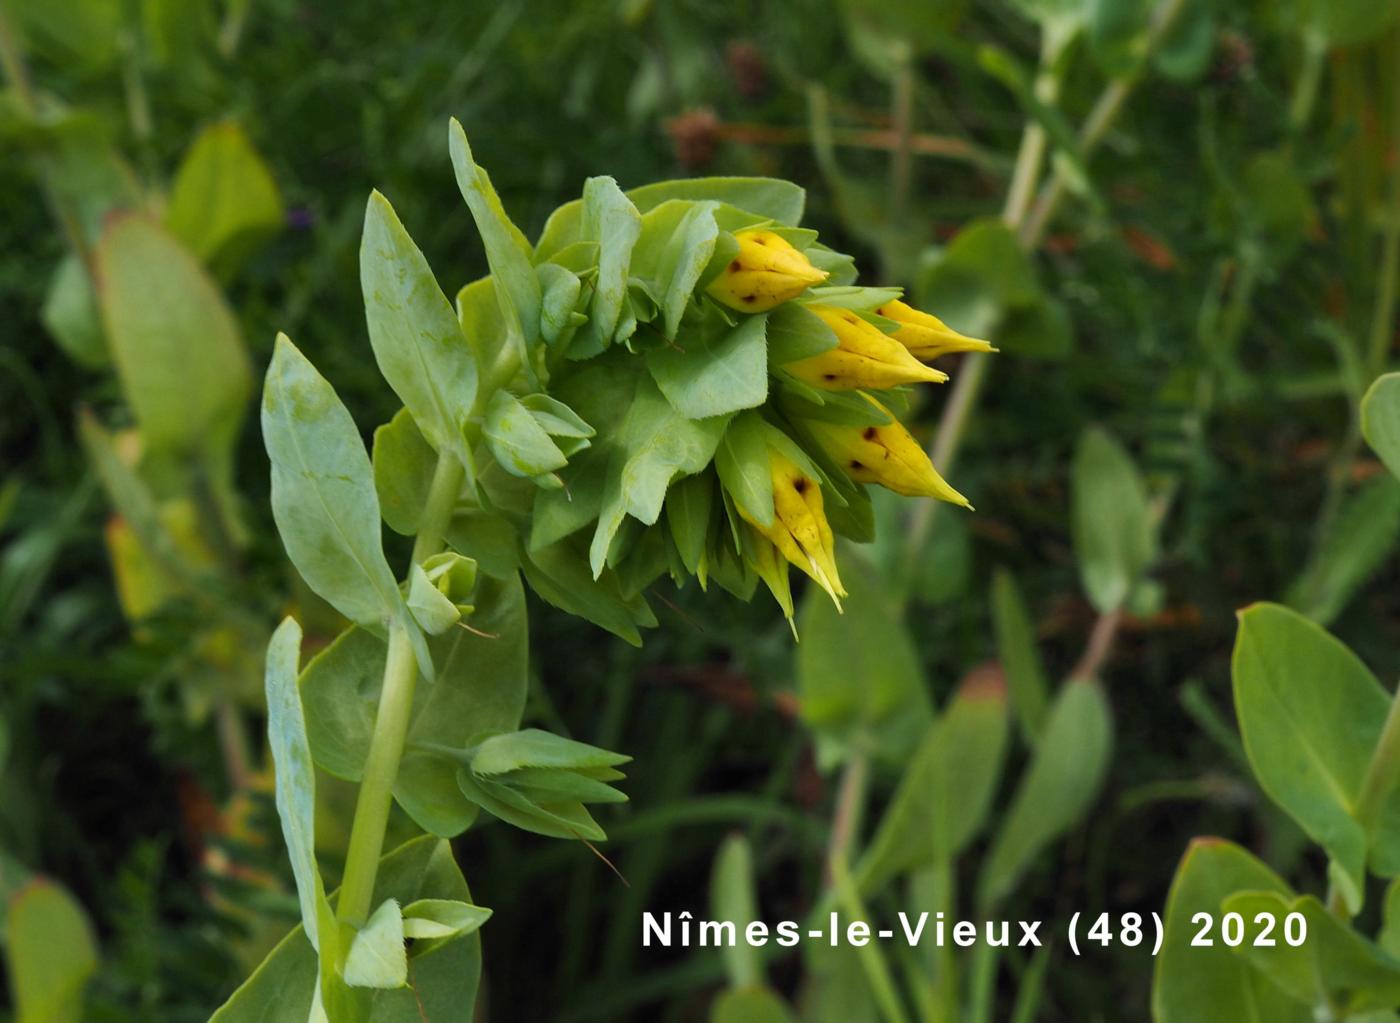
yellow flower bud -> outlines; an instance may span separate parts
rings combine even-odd
[[[829,594],[839,609],[840,598],[847,594],[840,581],[835,559],[833,534],[825,516],[821,491],[818,481],[805,474],[798,466],[771,447],[769,453],[775,512],[773,523],[766,527],[748,517],[739,505],[740,514],[760,533],[769,540],[786,559],[811,577]]]
[[[923,365],[902,345],[851,310],[814,304],[805,307],[824,321],[837,334],[838,346],[816,356],[787,364],[784,368],[799,379],[815,387],[831,390],[880,389],[921,382],[945,382],[948,378],[946,374]]]
[[[877,484],[902,495],[932,497],[972,509],[969,501],[942,478],[918,442],[883,405],[868,395],[863,395],[871,404],[892,419],[887,425],[852,426],[812,420],[805,424],[828,455],[853,479],[859,482]]]
[[[739,247],[738,253],[707,288],[708,294],[725,305],[742,312],[763,312],[800,295],[809,287],[827,280],[828,273],[817,268],[800,252],[778,234],[765,230],[749,230],[736,233],[735,238]]]
[[[900,328],[890,335],[918,359],[928,360],[956,352],[990,352],[995,350],[988,342],[969,337],[954,330],[936,317],[916,309],[899,300],[893,300],[876,309],[877,314],[900,324]]]

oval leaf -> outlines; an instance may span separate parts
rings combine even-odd
[[[402,602],[397,583],[382,552],[380,516],[370,461],[353,420],[332,387],[284,334],[279,336],[265,383],[262,417],[264,439],[272,465],[271,503],[278,529],[291,560],[311,588],[349,619],[367,627],[381,628],[399,615]]]

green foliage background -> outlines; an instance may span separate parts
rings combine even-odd
[[[1007,914],[1062,922],[1073,910],[1160,911],[1182,852],[1201,833],[1234,839],[1306,892],[1327,888],[1327,861],[1254,782],[1233,724],[1229,679],[1238,607],[1279,599],[1331,629],[1389,686],[1400,638],[1395,542],[1400,533],[1400,488],[1360,442],[1358,400],[1374,375],[1393,368],[1396,204],[1397,34],[1383,5],[1189,1],[1145,68],[1133,62],[1151,4],[1091,2],[1053,101],[1034,89],[1040,30],[1081,5],[991,1],[963,4],[553,2],[346,4],[209,1],[161,18],[161,2],[128,5],[112,44],[74,53],[36,33],[29,69],[40,86],[91,112],[145,180],[167,182],[200,127],[233,117],[266,160],[287,209],[285,223],[224,280],[259,378],[279,329],[293,336],[364,425],[387,421],[398,405],[369,358],[356,262],[366,194],[387,195],[449,292],[487,272],[482,247],[449,173],[443,125],[461,119],[509,212],[530,237],[589,174],[611,174],[625,187],[689,173],[787,176],[808,188],[808,222],[866,267],[1001,347],[950,477],[979,511],[933,515],[922,560],[901,558],[911,525],[891,510],[870,553],[869,633],[906,621],[919,707],[947,706],[964,676],[1000,656],[1024,735],[1052,734],[1059,706],[1027,710],[1027,675],[1071,676],[1097,623],[1127,601],[1105,660],[1094,665],[1113,710],[1113,753],[1103,790],[997,894]],[[0,150],[0,752],[0,894],[35,869],[63,883],[89,911],[102,953],[86,1019],[203,1021],[297,913],[269,796],[252,800],[233,835],[210,821],[228,795],[209,716],[190,711],[192,608],[170,607],[134,637],[114,594],[102,530],[110,512],[79,438],[80,407],[121,426],[122,398],[113,375],[75,364],[41,324],[40,310],[65,246],[19,145]],[[795,681],[835,670],[849,692],[880,671],[822,649],[826,607],[808,607],[798,647],[771,601],[742,604],[694,588],[667,596],[640,651],[531,598],[532,681],[525,721],[631,756],[627,808],[605,811],[610,867],[580,846],[483,825],[454,843],[473,890],[497,911],[483,934],[485,1019],[697,1019],[725,984],[720,955],[640,948],[642,909],[702,910],[724,836],[748,836],[763,919],[800,918],[820,889],[838,778],[794,704]],[[1146,1019],[1153,967],[1141,949],[1105,950],[1093,966],[1054,950],[1037,1020]],[[251,538],[232,600],[272,626],[295,590],[272,524],[263,444],[246,416],[231,470]],[[1068,186],[1043,242],[1025,257],[997,224],[1026,122],[1042,123]],[[1124,110],[1092,152],[1073,140],[1107,83],[1129,82]],[[872,761],[868,840],[912,753]],[[991,821],[1019,827],[1013,784],[1034,757],[1012,746]],[[769,984],[793,992],[805,966],[794,956],[768,963]],[[890,168],[902,124],[914,138],[906,186]],[[945,387],[914,414],[928,438],[948,397]],[[243,18],[236,57],[220,56],[215,36]],[[1008,1002],[1032,966],[1015,961],[1001,978]],[[27,0],[2,0],[12,22],[28,25]],[[988,832],[974,857],[1006,865]],[[1031,634],[1044,664],[1013,660]],[[953,879],[973,895],[976,862]],[[408,547],[386,532],[393,564]],[[347,826],[354,792],[338,791]],[[221,855],[246,869],[210,869]],[[242,706],[257,721],[256,688]]]

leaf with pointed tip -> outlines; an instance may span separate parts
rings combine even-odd
[[[20,1023],[78,1023],[87,1017],[83,1010],[83,992],[98,965],[98,954],[92,928],[80,905],[66,890],[43,878],[30,880],[9,899],[0,946],[5,948],[13,1005]]]
[[[1240,730],[1249,762],[1263,790],[1330,854],[1330,874],[1354,911],[1358,910],[1364,889],[1368,834],[1354,813],[1389,706],[1389,698],[1377,679],[1351,650],[1312,621],[1278,604],[1260,603],[1241,611],[1232,665],[1234,696]]]
[[[421,565],[414,564],[410,572],[407,606],[414,619],[427,634],[433,636],[440,635],[461,620],[461,610],[429,580]]]
[[[1218,940],[1211,946],[1193,946],[1193,937],[1201,928],[1197,916],[1203,913],[1218,920],[1224,900],[1242,890],[1275,892],[1291,897],[1286,885],[1273,871],[1242,848],[1218,838],[1197,838],[1191,843],[1178,868],[1167,900],[1162,951],[1156,962],[1152,999],[1152,1019],[1158,1023],[1221,1023],[1250,1020],[1274,1023],[1310,1023],[1314,1018],[1311,1007],[1292,999]]]
[[[282,228],[285,218],[281,196],[268,165],[237,121],[227,120],[203,128],[180,163],[170,194],[166,226],[206,264],[227,278],[253,252],[256,246]]]
[[[1376,379],[1367,391],[1361,402],[1362,429],[1367,442],[1380,457],[1393,476],[1400,478],[1400,373],[1388,373]]]
[[[406,906],[403,911],[404,934],[407,938],[431,940],[466,935],[478,931],[492,915],[491,909],[456,900],[438,899],[421,899]]]
[[[489,737],[480,744],[472,760],[472,771],[479,775],[495,775],[527,768],[582,769],[613,767],[630,761],[631,757],[537,729],[526,729],[521,731]]]
[[[782,179],[759,177],[706,177],[663,181],[635,188],[626,194],[643,214],[669,200],[717,201],[794,228],[802,218],[805,202],[805,192],[800,186]]]
[[[459,188],[482,238],[502,313],[507,323],[528,347],[539,337],[542,299],[540,282],[530,264],[530,245],[506,214],[485,170],[475,163],[465,132],[455,117],[449,124],[449,149]]]
[[[588,178],[583,191],[583,229],[585,236],[599,243],[599,258],[589,322],[583,329],[588,332],[590,343],[582,349],[587,353],[596,354],[611,344],[618,330],[626,296],[632,252],[641,231],[641,216],[610,176]]]
[[[272,502],[274,517],[290,559],[313,590],[353,621],[375,630],[402,616],[402,596],[382,551],[380,516],[370,461],[353,419],[331,386],[285,335],[279,335],[265,383],[262,414],[263,433],[272,467]]]
[[[1050,708],[1041,738],[983,867],[978,890],[978,903],[989,909],[1011,892],[1040,851],[1083,819],[1098,796],[1106,774],[1111,754],[1113,726],[1107,699],[1097,681],[1077,679],[1065,683]]]
[[[218,288],[189,251],[159,225],[140,215],[124,214],[110,219],[95,250],[97,291],[103,324],[124,394],[141,428],[143,440],[151,449],[180,452],[221,451],[232,444],[244,416],[251,385],[251,373],[239,324]]]
[[[430,640],[439,671],[436,685],[417,688],[408,740],[394,788],[395,798],[416,823],[435,834],[449,838],[463,831],[475,817],[475,808],[462,797],[455,780],[456,764],[426,751],[426,747],[462,748],[474,734],[515,730],[519,726],[527,688],[527,621],[523,591],[517,576],[502,580],[482,576],[478,581],[472,620],[477,633],[458,627]],[[374,726],[386,655],[384,639],[352,627],[308,663],[300,681],[308,712],[310,745],[317,764],[334,775],[356,782],[361,777]]]
[[[318,921],[326,898],[315,856],[315,774],[297,678],[302,631],[297,622],[288,616],[278,627],[268,646],[265,685],[268,710],[268,736],[275,769],[275,792],[277,809],[294,874],[304,927],[313,948],[320,948]]]
[[[472,1023],[480,972],[480,937],[466,931],[457,937],[415,945],[411,958],[413,986],[388,990],[353,989],[369,999],[373,1023],[422,1023],[424,1017],[436,1023]],[[283,940],[212,1018],[210,1023],[307,1023],[316,987],[317,959],[298,926]],[[470,903],[472,898],[447,842],[422,835],[381,858],[375,884],[374,902],[391,898],[409,907],[421,900],[443,900]]]
[[[352,940],[344,968],[344,981],[349,986],[382,989],[392,989],[406,986],[408,975],[404,920],[399,904],[391,898],[383,901]]]
[[[679,413],[691,419],[703,419],[761,406],[768,398],[767,350],[765,339],[765,315],[745,317],[735,328],[714,321],[686,337],[683,345],[670,345],[654,349],[647,357],[647,366],[658,387]]]
[[[373,191],[367,205],[360,252],[360,273],[370,340],[381,373],[411,413],[425,438],[439,451],[452,451],[468,472],[472,472],[471,457],[462,433],[476,398],[479,370],[453,307],[439,287],[425,257],[409,235],[386,197]]]
[[[596,578],[602,573],[613,539],[628,514],[645,524],[654,525],[662,509],[666,490],[674,479],[702,471],[712,459],[728,419],[724,415],[695,421],[676,411],[649,377],[640,377],[611,461],[609,476],[590,553],[590,565]]]

